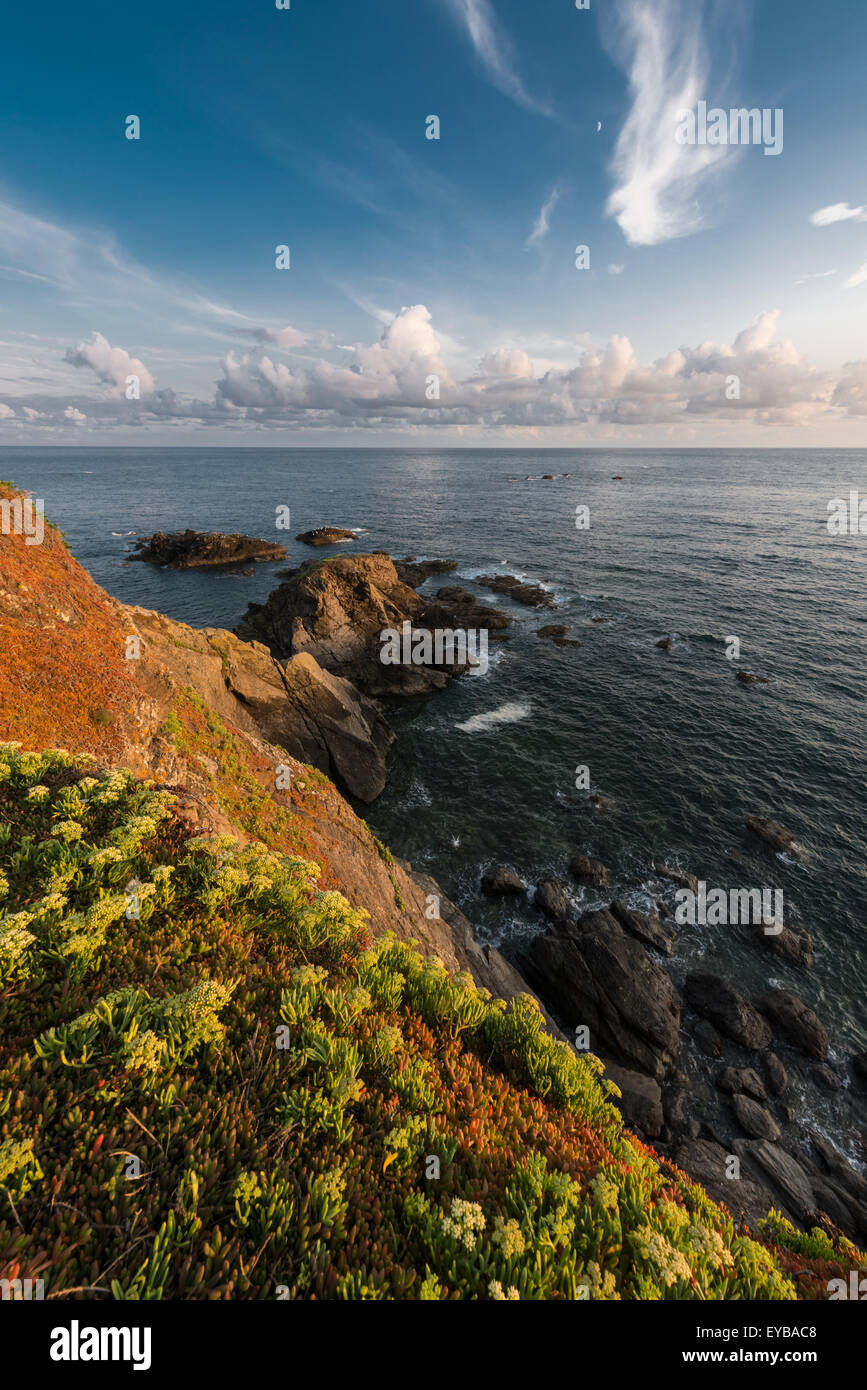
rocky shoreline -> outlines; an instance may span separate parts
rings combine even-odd
[[[438,899],[441,922],[465,966],[483,986],[506,998],[525,990],[536,994],[557,1032],[601,1057],[627,1124],[751,1224],[774,1206],[796,1225],[835,1227],[857,1242],[867,1237],[867,1181],[824,1136],[810,1127],[802,1096],[808,1083],[834,1094],[856,1128],[867,1129],[867,1057],[829,1058],[829,1036],[815,1013],[792,992],[774,988],[749,1001],[716,973],[675,969],[678,934],[673,902],[677,888],[697,889],[695,876],[656,860],[652,866],[659,886],[655,912],[638,912],[613,893],[608,906],[578,913],[572,906],[566,879],[542,879],[533,889],[532,902],[549,924],[514,963],[477,943],[470,923],[432,879],[400,866],[426,897]],[[455,562],[344,553],[279,573],[282,581],[263,604],[251,604],[232,635],[208,628],[194,635],[199,667],[212,664],[211,699],[227,690],[264,737],[326,773],[356,800],[373,801],[384,789],[394,736],[379,701],[430,695],[467,670],[466,663],[383,665],[379,638],[384,629],[479,629],[492,640],[507,640],[512,617],[507,610],[487,606],[461,586],[445,584],[431,596],[416,592],[428,580],[452,572]],[[764,815],[745,816],[741,866],[781,852],[794,857],[801,851],[790,831]],[[813,942],[807,930],[788,922],[777,936],[751,930],[761,947],[799,971],[813,967]],[[481,576],[477,583],[530,608],[552,607],[547,590],[512,576]],[[578,850],[568,865],[572,881],[602,894],[612,886],[608,867]],[[480,887],[488,896],[531,894],[509,865],[490,865]],[[539,632],[561,646],[580,646],[562,625],[550,624]],[[142,630],[154,638],[154,616],[133,609]],[[337,540],[340,528],[319,528]]]

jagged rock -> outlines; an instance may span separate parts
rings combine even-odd
[[[676,939],[676,932],[674,928],[663,924],[656,916],[631,910],[615,899],[610,905],[610,911],[626,931],[644,944],[665,955],[671,955]]]
[[[816,1205],[815,1196],[810,1178],[801,1164],[778,1144],[763,1139],[758,1141],[750,1140],[735,1140],[734,1149],[740,1156],[756,1164],[771,1187],[783,1194],[784,1202],[793,1212],[797,1221],[803,1221],[805,1214],[814,1209]]]
[[[554,607],[554,598],[538,584],[523,582],[514,576],[492,576],[486,575],[477,577],[477,584],[494,592],[507,595],[515,601],[528,606],[537,607]]]
[[[812,969],[814,962],[813,938],[807,929],[787,924],[779,934],[768,934],[762,931],[749,934],[762,946],[780,959],[807,969]]]
[[[831,1174],[836,1184],[842,1187],[851,1198],[863,1211],[864,1217],[867,1218],[867,1179],[857,1172],[829,1141],[815,1132],[810,1132],[810,1139],[821,1160],[824,1170]]]
[[[556,880],[547,879],[539,882],[536,887],[534,901],[536,906],[547,916],[552,919],[567,918],[574,915],[565,885]]]
[[[713,1057],[721,1056],[723,1048],[722,1039],[717,1031],[707,1019],[700,1019],[696,1024],[693,1032],[693,1036],[697,1044],[706,1055]]]
[[[675,1150],[674,1159],[678,1166],[703,1185],[714,1199],[724,1203],[735,1216],[744,1219],[753,1227],[775,1203],[769,1191],[752,1177],[743,1175],[738,1179],[728,1178],[729,1154],[725,1148],[712,1140],[702,1138],[683,1141]]]
[[[828,1092],[833,1093],[839,1091],[842,1087],[842,1081],[828,1065],[818,1064],[811,1068],[811,1075],[818,1085]]]
[[[851,1067],[859,1083],[863,1086],[867,1086],[867,1052],[857,1054],[853,1054],[851,1058]]]
[[[529,995],[538,1005],[547,1026],[558,1040],[566,1041],[564,1034],[523,977],[499,951],[492,947],[483,947],[477,942],[472,925],[454,903],[449,900],[436,880],[417,870],[405,861],[396,861],[424,896],[426,905],[434,901],[438,904],[438,916],[431,920],[426,914],[419,928],[428,935],[428,946],[438,950],[440,956],[445,953],[437,938],[452,945],[457,952],[463,969],[468,969],[479,987],[489,990],[492,996],[509,1001],[521,995]]]
[[[446,586],[438,589],[436,595],[437,599],[450,604],[473,606],[476,602],[475,596],[465,588],[460,586]]]
[[[401,582],[415,590],[431,576],[455,571],[458,567],[457,561],[435,560],[419,561],[412,557],[404,557],[404,559],[394,561],[395,570]]]
[[[511,623],[508,615],[480,605],[450,605],[422,597],[400,581],[391,559],[383,553],[360,556],[342,554],[306,568],[273,591],[264,605],[251,604],[235,632],[244,639],[264,642],[278,659],[308,651],[324,669],[350,680],[369,696],[413,696],[443,688],[450,676],[468,668],[459,650],[443,653],[443,664],[419,664],[415,658],[405,664],[384,664],[380,658],[383,650],[382,635],[386,630],[419,632],[503,629]]]
[[[552,1010],[570,1030],[580,1024],[590,1027],[592,1049],[631,1069],[639,1070],[661,1081],[666,1065],[675,1059],[679,1050],[680,996],[668,976],[655,964],[640,944],[628,935],[609,911],[585,913],[578,924],[559,921],[532,941],[523,959],[527,976]]]
[[[569,868],[573,876],[580,882],[586,883],[596,887],[605,886],[610,880],[610,874],[606,866],[599,861],[582,854],[575,854],[570,861]]]
[[[751,1138],[762,1139],[776,1143],[782,1134],[779,1126],[768,1111],[744,1094],[734,1094],[732,1100],[734,1112],[741,1127]]]
[[[352,531],[342,528],[330,526],[323,526],[298,534],[295,539],[300,542],[313,547],[319,547],[333,544],[347,540],[357,540],[356,534]]]
[[[128,560],[144,561],[163,567],[182,569],[242,564],[252,561],[271,561],[286,558],[286,548],[281,544],[234,533],[201,532],[188,529],[182,532],[165,533],[161,531],[137,540],[135,544],[137,552],[129,555]]]
[[[829,1044],[828,1033],[815,1013],[804,1003],[789,991],[773,988],[754,1001],[760,1012],[772,1020],[787,1041],[800,1050],[819,1061],[823,1061],[827,1055]]]
[[[755,815],[745,817],[745,824],[748,831],[764,844],[777,853],[785,852],[791,855],[797,855],[800,849],[793,832],[769,818]]]
[[[733,1095],[740,1094],[745,1094],[759,1101],[767,1100],[767,1093],[764,1085],[754,1068],[745,1068],[725,1067],[717,1077],[716,1084],[719,1089]]]
[[[526,886],[513,869],[506,867],[496,867],[486,871],[483,875],[481,881],[481,888],[484,893],[491,896],[515,895],[525,893]]]
[[[767,1047],[771,1040],[771,1030],[765,1019],[722,978],[709,972],[694,972],[687,976],[684,991],[687,999],[696,1012],[709,1019],[719,1031],[750,1050],[759,1050]]]
[[[283,672],[286,692],[291,709],[291,718],[279,720],[280,743],[302,761],[311,763],[329,775],[351,795],[370,802],[383,791],[386,780],[386,758],[395,736],[374,702],[359,693],[351,683],[320,668],[310,653],[301,653],[286,662]]]
[[[620,1110],[626,1124],[646,1138],[657,1138],[662,1131],[664,1120],[661,1088],[656,1080],[646,1075],[620,1066],[606,1058],[604,1077],[613,1081],[621,1092],[621,1099],[614,1098],[614,1102]]]
[[[774,1096],[781,1096],[788,1087],[788,1075],[785,1067],[775,1052],[765,1052],[763,1059],[768,1079],[769,1088]]]
[[[698,894],[698,879],[693,875],[655,860],[652,865],[654,873],[674,883],[679,887],[690,890],[694,893]]]
[[[549,624],[538,629],[536,635],[541,638],[550,638],[556,646],[563,648],[578,648],[583,644],[578,640],[569,638],[565,635],[568,631],[567,625]]]

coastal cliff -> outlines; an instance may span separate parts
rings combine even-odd
[[[801,1233],[776,1212],[751,1233],[677,1168],[626,1131],[596,1058],[572,1052],[516,970],[497,952],[477,945],[470,925],[433,881],[393,858],[346,801],[335,780],[361,800],[375,796],[393,736],[370,692],[340,673],[338,655],[369,672],[371,627],[346,623],[341,652],[318,645],[314,622],[283,636],[279,597],[255,630],[197,629],[108,598],[69,553],[59,532],[49,525],[41,547],[4,534],[0,548],[0,818],[5,832],[0,853],[0,1069],[12,1105],[0,1117],[0,1277],[44,1277],[54,1292],[86,1297],[599,1298],[817,1298],[864,1257],[834,1228]],[[365,613],[416,617],[434,610],[399,581],[388,557],[373,557],[382,584],[358,595]],[[328,586],[307,571],[288,583]]]

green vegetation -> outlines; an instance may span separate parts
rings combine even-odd
[[[0,1277],[44,1278],[48,1296],[116,1298],[557,1299],[812,1298],[864,1256],[823,1236],[799,1237],[773,1212],[759,1238],[748,1237],[703,1191],[625,1132],[595,1057],[580,1058],[548,1035],[536,1003],[524,995],[507,1006],[394,937],[371,942],[365,918],[338,893],[317,890],[318,865],[224,836],[190,838],[168,792],[58,750],[35,755],[0,743]]]

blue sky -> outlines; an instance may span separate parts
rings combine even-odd
[[[860,0],[592,0],[586,11],[567,0],[292,0],[289,11],[263,0],[135,7],[49,3],[5,17],[0,89],[0,443],[134,443],[864,445],[867,416],[867,84],[867,6]],[[730,143],[712,148],[677,144],[674,115],[698,105],[782,110],[782,152]],[[291,268],[275,269],[276,246],[289,245]],[[125,138],[126,117],[140,117],[141,139]],[[428,116],[440,118],[440,139],[426,139]],[[577,245],[589,247],[589,267],[575,268]]]

